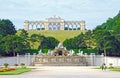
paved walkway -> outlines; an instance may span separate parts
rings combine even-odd
[[[61,67],[57,66],[44,66],[40,67],[37,67],[37,69],[30,72],[25,73],[20,75],[0,75],[0,78],[120,78],[120,73],[118,72],[103,71],[101,70],[91,69],[91,67],[87,67],[75,66],[59,66]]]

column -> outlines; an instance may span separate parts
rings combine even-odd
[[[31,56],[29,52],[28,54],[28,65],[32,64],[31,63]]]
[[[51,30],[53,30],[53,22],[51,25]]]
[[[45,20],[44,23],[45,30],[49,30],[48,27],[49,23],[48,20]]]
[[[36,57],[36,53],[34,53],[32,59],[32,63],[34,63]]]
[[[60,25],[60,30],[64,30],[65,26],[64,28],[65,23],[64,25],[64,20],[61,20]]]
[[[85,30],[85,21],[81,21],[80,24],[80,30]]]
[[[84,58],[86,65],[86,66],[91,65],[90,62],[89,55],[88,57],[87,53],[84,53],[85,60]]]
[[[19,66],[20,62],[20,57],[18,52],[17,54],[17,63]]]
[[[24,23],[24,28],[25,30],[29,30],[29,21],[26,20]]]
[[[33,26],[35,25],[30,25],[32,26],[32,30],[33,30]]]
[[[36,31],[37,29],[37,24],[36,26]]]
[[[100,56],[101,60],[101,66],[104,62],[105,64],[105,60],[103,52]]]
[[[77,31],[77,24],[75,24],[76,28]]]
[[[73,30],[74,30],[73,26],[75,25],[71,23],[72,29]]]
[[[92,66],[96,65],[94,64],[95,60],[94,62],[95,58],[94,60],[95,56],[95,55],[96,54],[92,53],[90,55],[91,66]]]
[[[68,27],[68,31],[69,29],[69,23],[67,27]]]
[[[40,31],[42,28],[41,23],[40,25]]]
[[[25,57],[25,65],[28,65],[28,61],[27,58],[28,60],[27,54],[26,52]]]

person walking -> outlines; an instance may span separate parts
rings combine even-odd
[[[102,65],[102,70],[106,70],[106,64],[104,62]]]

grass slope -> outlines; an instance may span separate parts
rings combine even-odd
[[[34,31],[30,30],[32,31],[28,31],[29,35],[34,34],[39,34],[43,35],[47,37],[50,36],[54,37],[61,42],[62,42],[67,39],[72,38],[78,35],[82,32],[84,33],[86,31],[74,30],[69,30],[71,31],[63,30],[53,30],[55,31],[46,30]]]

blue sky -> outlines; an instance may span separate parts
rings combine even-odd
[[[26,20],[34,20],[32,21],[40,20],[44,20],[46,18],[50,17],[54,15],[59,16],[64,19],[67,20],[85,20],[86,22],[86,28],[89,29],[94,29],[96,26],[101,24],[106,21],[109,17],[113,17],[119,12],[120,8],[120,0],[0,0],[0,19],[10,19],[13,23],[14,24],[16,29],[22,29],[23,27],[23,22]]]

